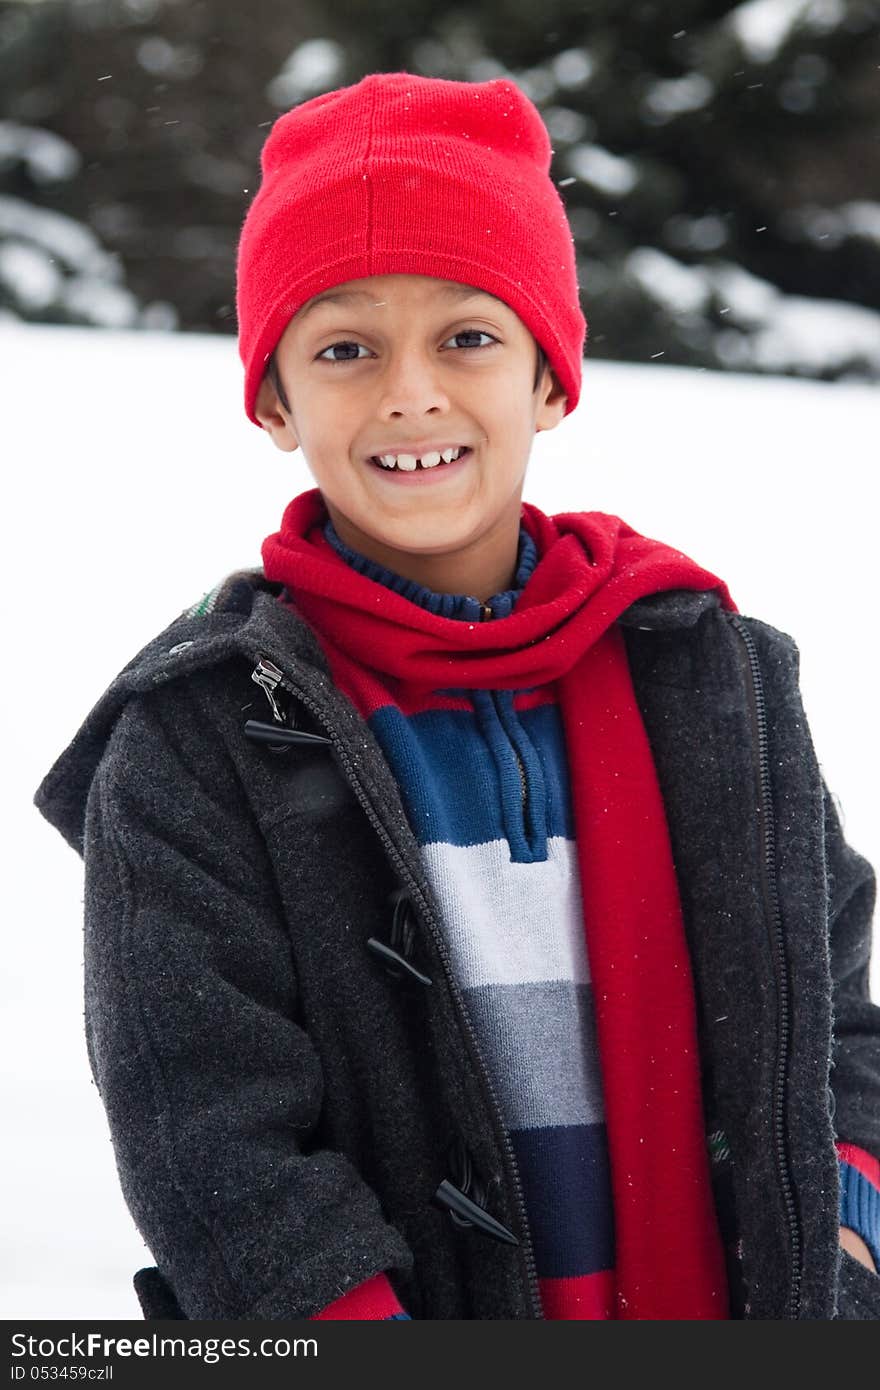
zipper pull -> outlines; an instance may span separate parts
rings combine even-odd
[[[276,688],[282,679],[282,672],[270,660],[260,656],[257,663],[251,674],[251,679],[262,688],[269,701],[274,719],[278,722],[283,724],[286,722],[280,710],[274,694]]]
[[[491,607],[485,603],[481,603],[481,622],[487,619],[492,619],[493,615]]]

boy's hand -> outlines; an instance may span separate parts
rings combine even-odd
[[[840,1245],[851,1255],[869,1268],[872,1272],[877,1273],[876,1265],[868,1247],[862,1238],[853,1230],[844,1226],[840,1226]]]

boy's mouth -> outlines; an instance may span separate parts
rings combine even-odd
[[[457,458],[447,461],[441,457],[438,462],[424,464],[419,458],[401,465],[399,461],[393,465],[383,464],[377,456],[372,456],[369,460],[370,465],[380,474],[396,485],[428,485],[443,476],[447,477],[460,472],[473,452],[469,446],[464,446]],[[408,457],[412,460],[412,456],[401,456],[405,461]],[[429,460],[437,456],[428,456]]]

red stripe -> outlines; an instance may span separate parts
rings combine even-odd
[[[399,1301],[386,1275],[380,1272],[349,1291],[312,1316],[311,1320],[382,1320],[396,1313],[405,1311]]]
[[[545,1318],[549,1320],[606,1320],[615,1318],[615,1283],[613,1271],[601,1271],[592,1274],[567,1278],[540,1278],[539,1289]]]
[[[836,1146],[839,1157],[856,1169],[880,1191],[880,1160],[864,1149],[850,1143],[838,1140]]]

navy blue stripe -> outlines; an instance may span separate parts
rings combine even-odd
[[[535,1250],[538,1277],[545,1278],[571,1278],[614,1268],[613,1222],[606,1128],[603,1124],[558,1126],[511,1131],[511,1138],[522,1176],[524,1193]]]

